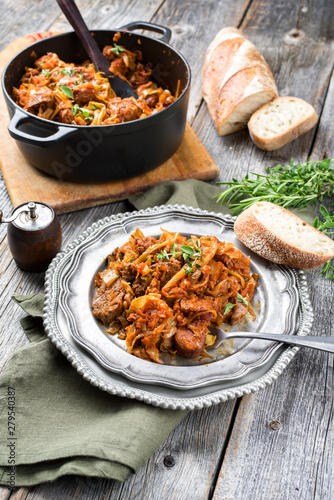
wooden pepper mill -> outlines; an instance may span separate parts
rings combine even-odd
[[[61,250],[62,237],[60,224],[54,211],[49,205],[39,202],[28,202],[20,205],[14,209],[12,215],[4,220],[2,211],[0,211],[0,222],[8,223],[7,231],[9,248],[16,263],[22,270],[33,272],[40,272],[45,271],[53,258]]]

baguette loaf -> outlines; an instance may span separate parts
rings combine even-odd
[[[295,97],[283,96],[285,97],[279,97],[264,105],[253,114],[248,125],[250,135],[255,144],[261,149],[269,151],[278,149],[313,128],[318,120],[317,114],[312,106],[303,100]]]
[[[334,257],[334,241],[284,208],[268,202],[256,202],[239,216],[235,222],[234,229],[236,235],[244,245],[262,257],[273,262],[303,269],[315,269]]]
[[[226,135],[245,128],[251,116],[259,107],[277,97],[277,88],[273,77],[268,65],[263,57],[251,42],[244,38],[238,29],[229,27],[221,30],[211,43],[207,51],[204,62],[202,91],[212,119],[220,135]]]

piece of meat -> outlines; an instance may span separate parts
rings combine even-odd
[[[205,298],[201,299],[194,297],[195,298],[187,299],[181,299],[180,304],[180,308],[183,312],[187,313],[194,312],[200,313],[198,312],[205,312],[209,311],[214,308],[214,303],[213,299],[209,298]]]
[[[42,87],[35,90],[29,92],[18,90],[17,94],[19,98],[19,104],[25,108],[29,111],[32,111],[37,108],[42,104],[46,107],[51,107],[54,103],[54,97],[51,90],[46,87]]]
[[[138,276],[134,281],[132,285],[132,288],[135,295],[137,297],[144,295],[146,292],[147,287],[149,283],[146,278],[142,277],[143,276]]]
[[[132,121],[137,119],[141,117],[142,112],[134,100],[130,98],[125,98],[123,99],[119,98],[115,98],[108,102],[108,107],[109,113],[113,115],[117,115],[117,117],[121,122],[125,122]]]
[[[123,311],[123,300],[125,295],[125,291],[122,286],[119,278],[111,287],[107,288],[102,285],[97,291],[92,304],[93,310],[93,314],[95,318],[101,320],[104,324],[108,324],[117,317],[120,316]]]
[[[116,59],[112,60],[109,70],[113,73],[117,74],[118,75],[122,75],[124,76],[127,72],[128,69],[124,61],[121,57],[117,57]]]
[[[63,108],[65,109],[61,109],[58,113],[57,120],[62,123],[69,124],[71,124],[73,121],[73,115],[71,109],[67,108]]]
[[[37,68],[41,70],[46,69],[51,70],[60,65],[60,61],[58,55],[50,52],[45,55],[44,55],[35,61],[34,63],[36,67]]]
[[[39,70],[38,69],[30,68],[28,70],[23,76],[20,81],[20,83],[29,83],[30,81],[32,76],[36,76],[40,74]]]
[[[133,263],[129,262],[123,262],[116,266],[117,271],[123,280],[130,282],[134,280],[136,278],[137,272],[136,266]]]
[[[135,239],[135,251],[140,255],[146,251],[150,246],[156,244],[157,242],[155,238],[153,237],[140,237],[136,236]]]
[[[237,303],[233,309],[233,311],[231,317],[231,325],[235,325],[241,322],[242,320],[246,315],[248,311],[248,307],[241,303]]]
[[[151,94],[153,95],[148,95],[145,100],[147,105],[151,108],[155,108],[159,100],[159,96],[156,94]]]
[[[91,101],[92,101],[96,100],[95,91],[95,89],[92,83],[88,82],[83,84],[82,84],[73,88],[73,96],[74,102],[80,106],[82,106],[86,105]]]
[[[78,75],[85,81],[81,83],[88,82],[89,82],[95,79],[95,73],[93,65],[90,64],[89,66],[75,66],[76,74],[75,76],[77,79]]]
[[[176,332],[175,337],[175,346],[177,351],[181,356],[189,358],[193,358],[202,352],[204,348],[206,336],[206,329],[201,329],[201,332],[194,332],[188,328],[184,327],[179,327]]]
[[[110,61],[112,61],[114,60],[116,56],[114,52],[112,51],[113,47],[111,46],[105,46],[102,51],[103,55]]]

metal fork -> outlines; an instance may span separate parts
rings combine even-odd
[[[231,338],[253,338],[265,340],[275,341],[303,347],[307,347],[324,351],[334,353],[334,337],[322,336],[318,337],[314,336],[304,336],[275,334],[271,333],[245,332],[226,332],[220,329],[219,333],[220,341],[222,341]]]

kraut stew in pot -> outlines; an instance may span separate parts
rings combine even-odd
[[[127,81],[136,91],[138,99],[132,97],[124,98],[117,97],[111,87],[107,78],[102,73],[96,72],[92,63],[88,60],[82,64],[66,63],[58,58],[57,54],[50,52],[37,59],[34,64],[35,68],[27,68],[20,81],[20,86],[13,89],[13,100],[25,110],[39,117],[61,123],[77,125],[109,125],[136,120],[149,116],[162,110],[175,101],[179,92],[179,84],[176,95],[172,96],[170,90],[159,87],[152,79],[152,68],[150,64],[144,64],[141,51],[137,50],[133,52],[119,45],[114,41],[113,45],[104,46],[103,53],[110,62],[110,71]],[[116,34],[114,40],[119,39]]]

